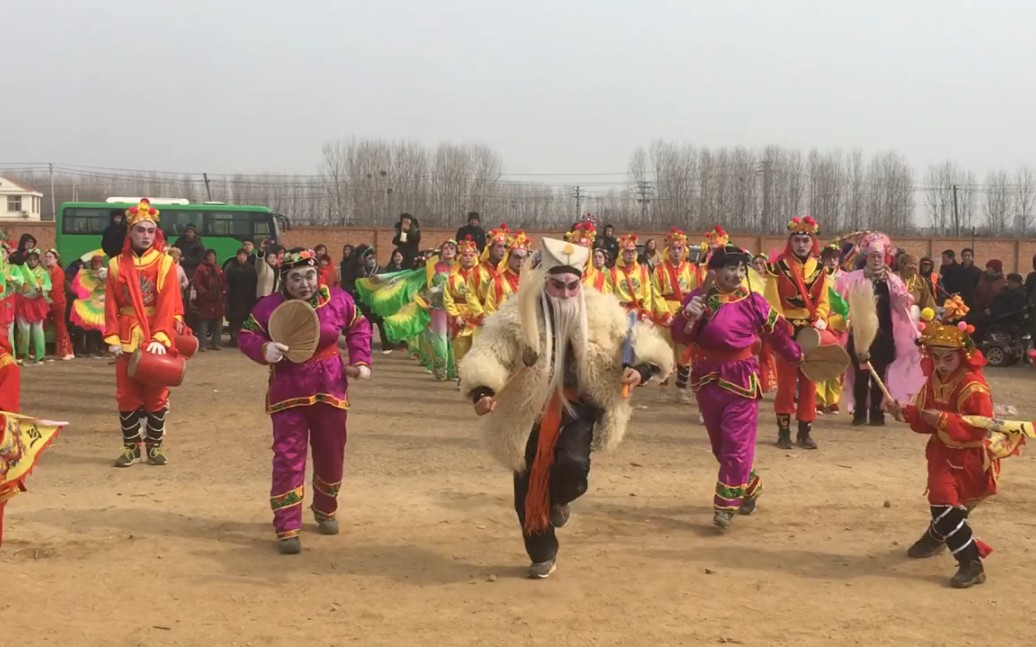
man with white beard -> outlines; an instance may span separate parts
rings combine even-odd
[[[656,330],[629,318],[614,296],[583,289],[582,276],[592,250],[587,247],[555,239],[542,239],[541,264],[536,270],[524,266],[518,294],[488,318],[460,367],[462,393],[473,402],[476,414],[483,416],[480,429],[491,453],[514,473],[514,503],[530,559],[529,578],[546,578],[555,570],[558,543],[554,530],[568,523],[570,503],[587,491],[591,449],[611,449],[620,443],[631,414],[628,390],[653,378],[663,379],[672,371],[673,353]]]

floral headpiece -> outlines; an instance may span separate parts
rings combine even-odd
[[[458,255],[471,252],[472,253],[478,253],[478,249],[477,244],[469,234],[463,240],[456,242]]]
[[[705,233],[705,238],[706,246],[710,248],[722,247],[728,244],[729,240],[729,236],[722,226],[716,225],[713,229]]]
[[[34,256],[40,256],[43,254],[39,248],[33,248],[25,250],[25,257]]]
[[[572,231],[565,233],[565,241],[570,242],[588,247],[592,247],[596,237],[597,231],[592,221],[585,220],[576,224]]]
[[[618,245],[621,250],[637,250],[638,242],[638,236],[635,234],[624,234],[618,238]]]
[[[289,252],[284,255],[283,262],[280,269],[282,273],[289,271],[289,270],[304,267],[317,267],[317,259],[314,250],[304,249],[299,251]]]
[[[892,248],[892,244],[889,236],[880,232],[866,232],[859,238],[858,245],[860,253],[866,256],[874,252],[880,253],[885,256],[890,253]]]
[[[509,246],[509,250],[523,250],[528,252],[531,248],[532,243],[531,239],[527,236],[523,230],[517,230],[512,237]]]
[[[127,227],[131,228],[140,222],[149,221],[157,225],[159,221],[159,210],[151,207],[149,199],[143,197],[137,206],[126,209],[125,214]]]
[[[501,223],[499,227],[492,229],[488,232],[485,246],[481,258],[482,261],[488,260],[491,247],[497,243],[501,243],[509,247],[511,237],[511,233],[506,223]]]
[[[687,234],[678,228],[673,226],[667,233],[665,237],[665,241],[668,246],[674,243],[680,243],[686,245],[688,238]]]
[[[789,235],[801,234],[805,234],[816,237],[820,230],[818,222],[811,216],[807,215],[800,217],[793,217],[787,224],[787,230]]]
[[[962,350],[969,359],[975,351],[976,346],[974,341],[971,337],[975,329],[973,325],[967,324],[964,319],[970,310],[958,294],[946,300],[940,314],[931,308],[925,308],[921,313],[921,318],[923,325],[918,342],[921,346],[928,348],[940,348]]]

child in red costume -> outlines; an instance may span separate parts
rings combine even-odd
[[[958,563],[958,570],[951,580],[953,588],[967,588],[986,581],[982,560],[992,549],[974,536],[969,523],[969,513],[986,497],[996,493],[1000,467],[998,455],[990,451],[986,429],[969,423],[965,416],[993,416],[993,402],[988,385],[980,369],[986,362],[970,335],[974,328],[962,322],[968,310],[958,296],[946,301],[941,319],[937,320],[929,308],[921,315],[927,322],[920,338],[926,382],[913,405],[904,406],[896,401],[889,405],[890,412],[899,420],[908,423],[915,432],[930,435],[926,450],[928,469],[928,497],[932,518],[928,530],[906,552],[912,558],[932,557],[947,547]]]

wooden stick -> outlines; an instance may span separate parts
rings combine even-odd
[[[873,380],[875,381],[889,402],[894,402],[895,398],[891,394],[884,383],[882,379],[872,365],[868,360],[867,365]]]

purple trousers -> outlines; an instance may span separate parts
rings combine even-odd
[[[718,510],[738,510],[744,498],[758,496],[761,490],[761,482],[753,468],[757,431],[758,401],[736,394],[713,383],[700,388],[695,395],[708,433],[713,454],[720,464],[714,499],[714,508]]]
[[[337,496],[343,476],[343,468],[347,435],[346,429],[347,411],[322,403],[298,407],[271,414],[273,430],[273,466],[271,496],[275,530],[279,540],[299,535],[302,523],[302,508],[306,467],[307,447],[312,446],[313,468],[313,511],[318,520],[334,518],[337,510]]]

